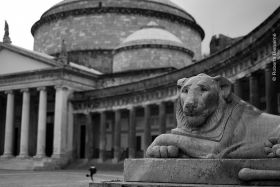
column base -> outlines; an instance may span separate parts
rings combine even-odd
[[[46,155],[42,154],[37,154],[39,155],[36,155],[32,158],[37,159],[41,159],[46,158]]]
[[[99,163],[104,163],[105,161],[105,159],[104,158],[100,158],[96,161]]]
[[[1,158],[6,159],[14,158],[14,156],[10,153],[4,153],[1,157]]]
[[[112,163],[115,164],[116,164],[120,163],[120,159],[116,158],[114,158],[113,160],[112,158]]]
[[[65,155],[63,154],[53,154],[51,157],[51,158],[58,159],[64,158]]]
[[[29,159],[31,157],[26,154],[21,154],[17,156],[17,158],[22,159]]]

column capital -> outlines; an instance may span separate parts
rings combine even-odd
[[[8,90],[4,92],[6,93],[4,94],[14,94],[14,90]]]
[[[38,87],[37,90],[40,91],[45,91],[46,89],[46,87]]]
[[[146,108],[152,107],[150,106],[154,104],[148,103],[150,104],[145,104],[141,105],[141,107]]]
[[[166,103],[166,101],[162,101],[155,104],[160,106],[161,105],[165,105]]]
[[[272,68],[270,63],[268,63],[267,65],[266,63],[264,70],[267,71],[271,71]]]
[[[30,89],[28,88],[24,88],[19,91],[23,92],[29,92]]]
[[[248,77],[253,79],[254,79],[254,80],[258,78],[258,74],[256,72],[252,72],[248,75],[251,75]]]
[[[141,106],[130,106],[126,108],[128,109],[127,110],[131,111],[132,110],[137,110],[135,109]]]
[[[124,110],[123,108],[116,108],[118,109],[114,109],[111,111],[116,112],[120,112]]]
[[[240,80],[241,79],[237,78],[233,80],[232,83],[233,84],[238,84]]]
[[[170,100],[172,103],[176,103],[178,99],[179,98],[177,98]]]
[[[56,85],[53,87],[57,90],[61,89],[64,90],[68,90],[69,88],[67,86],[63,85]]]

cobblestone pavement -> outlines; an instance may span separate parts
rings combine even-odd
[[[0,170],[0,187],[88,187],[89,185],[90,179],[86,177],[87,171],[82,170],[72,171],[67,170],[59,171],[20,171]],[[119,180],[123,180],[122,172],[98,172],[94,178],[96,182],[102,181]]]

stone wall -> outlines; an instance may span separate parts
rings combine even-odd
[[[142,80],[147,79],[164,74],[165,74],[174,70],[174,68],[160,68],[158,69],[152,69],[140,70],[125,72],[116,73],[110,74],[106,74],[102,75],[97,84],[97,88],[100,89],[108,87],[118,86],[124,84],[135,82]]]
[[[160,68],[165,67],[169,67],[182,68],[192,64],[192,58],[186,53],[180,51],[170,49],[156,48],[143,48],[141,49],[131,49],[126,51],[122,51],[118,53],[114,56],[113,65],[113,71],[116,72],[131,70],[139,69]]]
[[[69,16],[65,18],[56,20],[42,25],[38,28],[34,34],[34,50],[50,54],[56,54],[60,51],[61,40],[65,39],[67,47],[67,51],[77,51],[99,49],[106,49],[111,50],[118,46],[126,37],[151,21],[155,21],[160,25],[164,27],[183,41],[187,48],[194,52],[196,60],[201,58],[201,37],[198,31],[186,25],[176,22],[177,21],[171,22],[170,20],[148,16],[130,14],[108,13],[103,14],[86,15],[76,16]],[[95,63],[93,59],[90,63]]]
[[[95,69],[101,72],[107,73],[111,73],[112,71],[112,51],[110,50],[90,50],[86,51],[74,51],[69,53],[69,61],[81,64]]]

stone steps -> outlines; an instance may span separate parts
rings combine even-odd
[[[0,159],[0,169],[11,170],[33,170],[33,162],[35,162],[30,159],[20,159],[12,158],[10,159]]]
[[[25,159],[19,158],[14,157],[12,158],[1,158],[0,161],[0,169],[11,170],[50,170],[61,169],[62,167],[65,163],[58,159],[48,158],[36,159],[38,158],[23,158]]]
[[[92,166],[95,166],[98,170],[99,171],[115,171],[122,172],[123,170],[123,162],[117,163],[112,163],[112,161],[110,160],[106,161],[103,163],[97,162],[99,161],[95,159],[91,160],[84,159],[80,159],[75,161],[66,167],[66,169],[79,169],[86,170]]]

